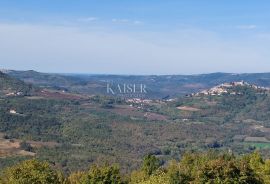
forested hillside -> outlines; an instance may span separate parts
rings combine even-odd
[[[173,98],[200,91],[201,90],[210,88],[221,83],[237,81],[245,81],[260,86],[270,87],[270,73],[246,74],[241,74],[219,73],[195,75],[150,75],[146,76],[118,75],[98,75],[76,74],[55,74],[41,73],[34,71],[15,71],[11,70],[6,72],[11,76],[24,81],[28,83],[49,87],[53,89],[59,89],[82,94],[95,95],[108,95],[106,89],[107,83],[124,84],[146,84],[148,92],[146,98],[158,99],[167,98]]]
[[[226,89],[227,93],[215,94],[203,94],[184,96],[170,100],[137,100],[98,95],[90,95],[80,94],[39,86],[32,92],[33,87],[29,87],[29,85],[3,74],[1,79],[12,92],[22,88],[30,89],[31,93],[23,93],[19,95],[10,95],[5,92],[6,88],[1,89],[2,95],[0,101],[0,167],[4,169],[24,160],[33,159],[45,161],[65,174],[65,176],[77,171],[86,170],[89,166],[116,163],[120,164],[121,181],[143,165],[143,157],[148,154],[155,156],[159,161],[162,167],[158,175],[145,176],[139,172],[135,172],[139,179],[145,178],[139,182],[150,183],[160,179],[166,183],[170,172],[168,165],[172,159],[182,163],[181,159],[186,152],[214,150],[235,155],[236,158],[232,158],[232,165],[227,165],[226,161],[224,167],[232,167],[239,171],[243,169],[238,155],[252,153],[258,150],[265,159],[270,157],[270,97],[268,88],[259,88],[253,85],[230,86]],[[188,181],[198,181],[198,177],[202,174],[198,171],[186,174],[192,176]],[[116,168],[106,167],[104,172],[119,172]],[[71,177],[92,177],[81,173]],[[218,167],[219,159],[210,167]],[[95,168],[93,172],[102,172],[99,168]],[[257,175],[252,170],[254,177],[258,179]],[[181,174],[174,177],[187,177]],[[236,178],[243,177],[236,174]],[[126,177],[122,178],[123,173]]]
[[[12,96],[17,95],[25,95],[30,93],[32,89],[32,86],[30,84],[26,84],[22,81],[15,79],[9,76],[8,75],[1,72],[0,73],[0,95],[8,95]]]

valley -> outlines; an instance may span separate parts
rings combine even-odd
[[[43,85],[37,82],[25,83],[7,74],[2,74],[1,80],[7,81],[0,88],[2,93],[0,103],[0,130],[2,137],[0,143],[0,151],[2,155],[0,159],[2,167],[7,166],[13,161],[27,159],[33,157],[53,163],[67,173],[86,168],[93,163],[120,163],[123,171],[127,173],[136,168],[141,164],[143,156],[150,153],[156,156],[165,163],[169,160],[178,159],[185,153],[189,151],[205,151],[211,149],[226,152],[230,151],[236,154],[250,153],[257,149],[265,156],[270,156],[270,108],[270,101],[269,90],[255,87],[248,84],[239,85],[223,86],[230,93],[222,93],[218,95],[199,93],[206,89],[198,90],[198,95],[182,95],[172,98],[162,98],[128,99],[81,91],[73,92],[72,87],[64,86],[69,89],[63,90],[61,85],[57,86]],[[6,94],[21,91],[21,95],[8,95]]]

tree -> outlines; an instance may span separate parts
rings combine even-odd
[[[21,149],[26,151],[33,152],[33,146],[32,148],[31,144],[28,143],[24,141],[20,143],[20,147]]]
[[[156,173],[150,176],[149,179],[146,180],[139,183],[140,184],[171,184],[170,180],[167,174],[164,172],[160,170],[161,171],[159,171]]]
[[[156,171],[160,166],[160,160],[153,155],[148,154],[150,155],[145,156],[143,160],[143,164],[142,169],[145,173],[145,174],[149,176],[155,172],[153,171]]]
[[[190,179],[189,175],[185,174],[181,169],[180,171],[179,163],[176,162],[178,161],[172,160],[169,164],[167,170],[167,174],[169,178],[169,183],[172,184],[186,184],[190,183],[191,179]]]
[[[121,178],[120,171],[119,167],[115,165],[111,166],[106,165],[102,167],[97,167],[99,166],[95,165],[90,168],[90,170],[86,174],[82,176],[81,183],[84,184],[121,184],[123,183]]]
[[[86,173],[84,172],[77,172],[70,174],[70,175],[67,179],[67,183],[70,184],[81,184],[81,182],[82,178],[86,176]]]
[[[61,183],[60,178],[57,172],[52,169],[47,162],[42,162],[35,160],[28,160],[21,162],[21,163],[14,166],[10,167],[5,170],[3,175],[2,178],[2,183],[5,184],[59,184]]]
[[[199,173],[199,178],[197,179],[199,183],[215,183],[219,184],[226,183],[251,184],[260,184],[262,183],[257,177],[253,170],[249,167],[248,163],[244,162],[239,162],[236,160],[230,160],[228,161],[222,158],[212,160],[207,163],[202,167],[200,172]]]

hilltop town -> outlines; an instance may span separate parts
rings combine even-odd
[[[202,91],[197,93],[193,93],[190,95],[187,96],[203,96],[205,95],[218,96],[227,94],[232,95],[241,95],[241,93],[237,92],[234,90],[232,90],[233,88],[238,87],[248,87],[258,91],[259,92],[261,92],[270,91],[270,88],[254,85],[244,81],[237,81],[239,82],[234,82],[224,83],[220,85],[218,85],[212,88],[205,90]]]

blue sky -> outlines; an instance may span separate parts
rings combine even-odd
[[[264,0],[257,1],[252,0],[146,0],[73,0],[0,0],[0,67],[5,68],[23,70],[32,69],[44,72],[82,73],[141,74],[191,74],[217,72],[232,72],[236,73],[255,72],[270,72],[270,26],[270,1]]]

